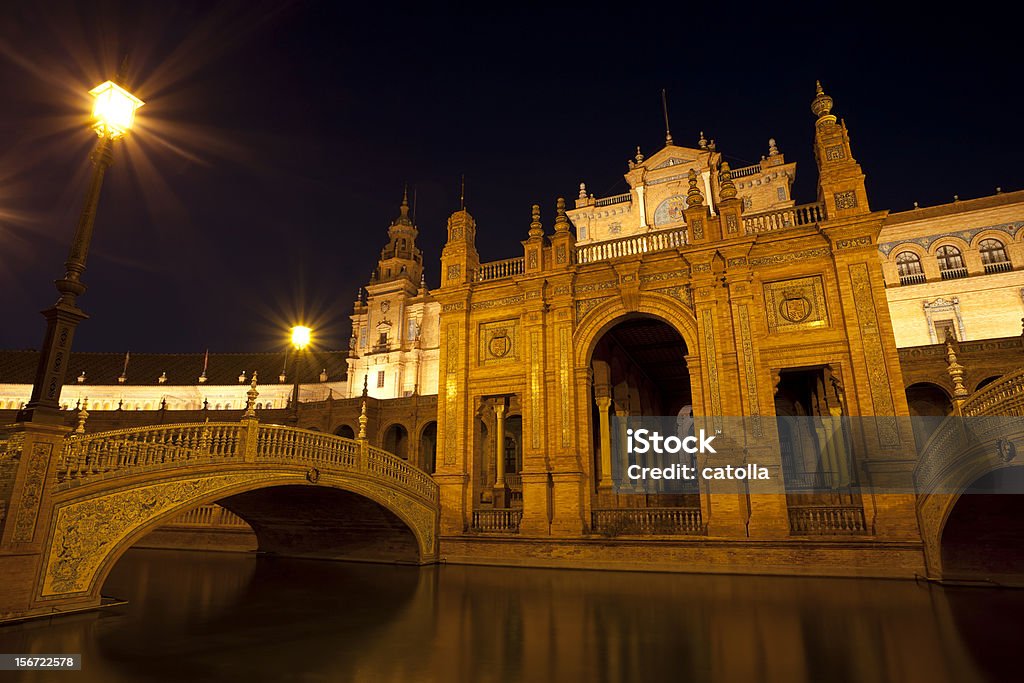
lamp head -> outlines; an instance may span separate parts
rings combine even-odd
[[[143,101],[112,81],[107,81],[91,90],[89,94],[94,97],[92,115],[94,119],[93,128],[99,136],[114,139],[122,137],[130,131],[134,123],[135,113],[138,108],[144,105]]]
[[[312,331],[309,327],[299,325],[291,328],[291,342],[294,347],[299,350],[305,349],[310,344]]]

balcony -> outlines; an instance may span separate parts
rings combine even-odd
[[[597,533],[609,536],[628,535],[704,535],[706,531],[702,521],[702,514],[699,507],[681,507],[667,508],[597,509],[592,510],[592,530]]]
[[[524,257],[516,257],[508,259],[480,264],[479,270],[475,274],[474,280],[480,282],[508,278],[525,273],[525,261]]]
[[[577,263],[583,264],[660,251],[682,248],[687,244],[686,228],[674,228],[667,230],[653,232],[579,246],[576,252]]]
[[[987,274],[999,273],[1012,271],[1012,263],[1008,260],[1005,261],[989,263],[984,264],[984,272]]]
[[[863,535],[868,534],[863,507],[858,505],[814,505],[810,506],[789,506],[789,513],[790,533],[797,536],[810,535]]]
[[[607,206],[631,201],[631,193],[627,192],[619,195],[597,199],[594,204],[595,207]]]
[[[941,280],[950,280],[968,277],[968,271],[966,267],[960,267],[958,268],[949,268],[940,270]]]
[[[751,215],[744,215],[742,219],[746,234],[756,234],[807,225],[813,225],[825,220],[826,216],[824,203],[817,202]]]
[[[926,276],[922,271],[921,273],[901,274],[899,275],[900,285],[903,286],[922,284],[926,282]]]
[[[518,533],[523,514],[521,509],[494,509],[490,510],[473,510],[472,531],[484,533]]]

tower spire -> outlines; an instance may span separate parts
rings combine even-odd
[[[666,146],[673,145],[673,139],[670,130],[667,106],[667,98],[666,91],[664,88],[661,90],[666,137]]]

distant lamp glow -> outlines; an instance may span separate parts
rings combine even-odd
[[[92,114],[95,120],[93,127],[99,136],[114,139],[119,138],[127,134],[133,126],[136,110],[144,105],[143,101],[112,81],[106,81],[89,92],[95,98]]]
[[[291,344],[297,349],[301,350],[306,348],[310,344],[312,329],[305,326],[295,326],[291,328]]]

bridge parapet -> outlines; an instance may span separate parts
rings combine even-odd
[[[351,439],[283,425],[260,425],[256,419],[244,419],[238,423],[211,422],[131,428],[87,435],[73,434],[66,438],[64,449],[57,463],[57,483],[60,490],[114,474],[129,474],[142,468],[179,466],[184,467],[223,462],[266,462],[307,465],[368,475],[435,504],[438,500],[438,489],[430,475],[385,450],[371,446],[364,440]]]

